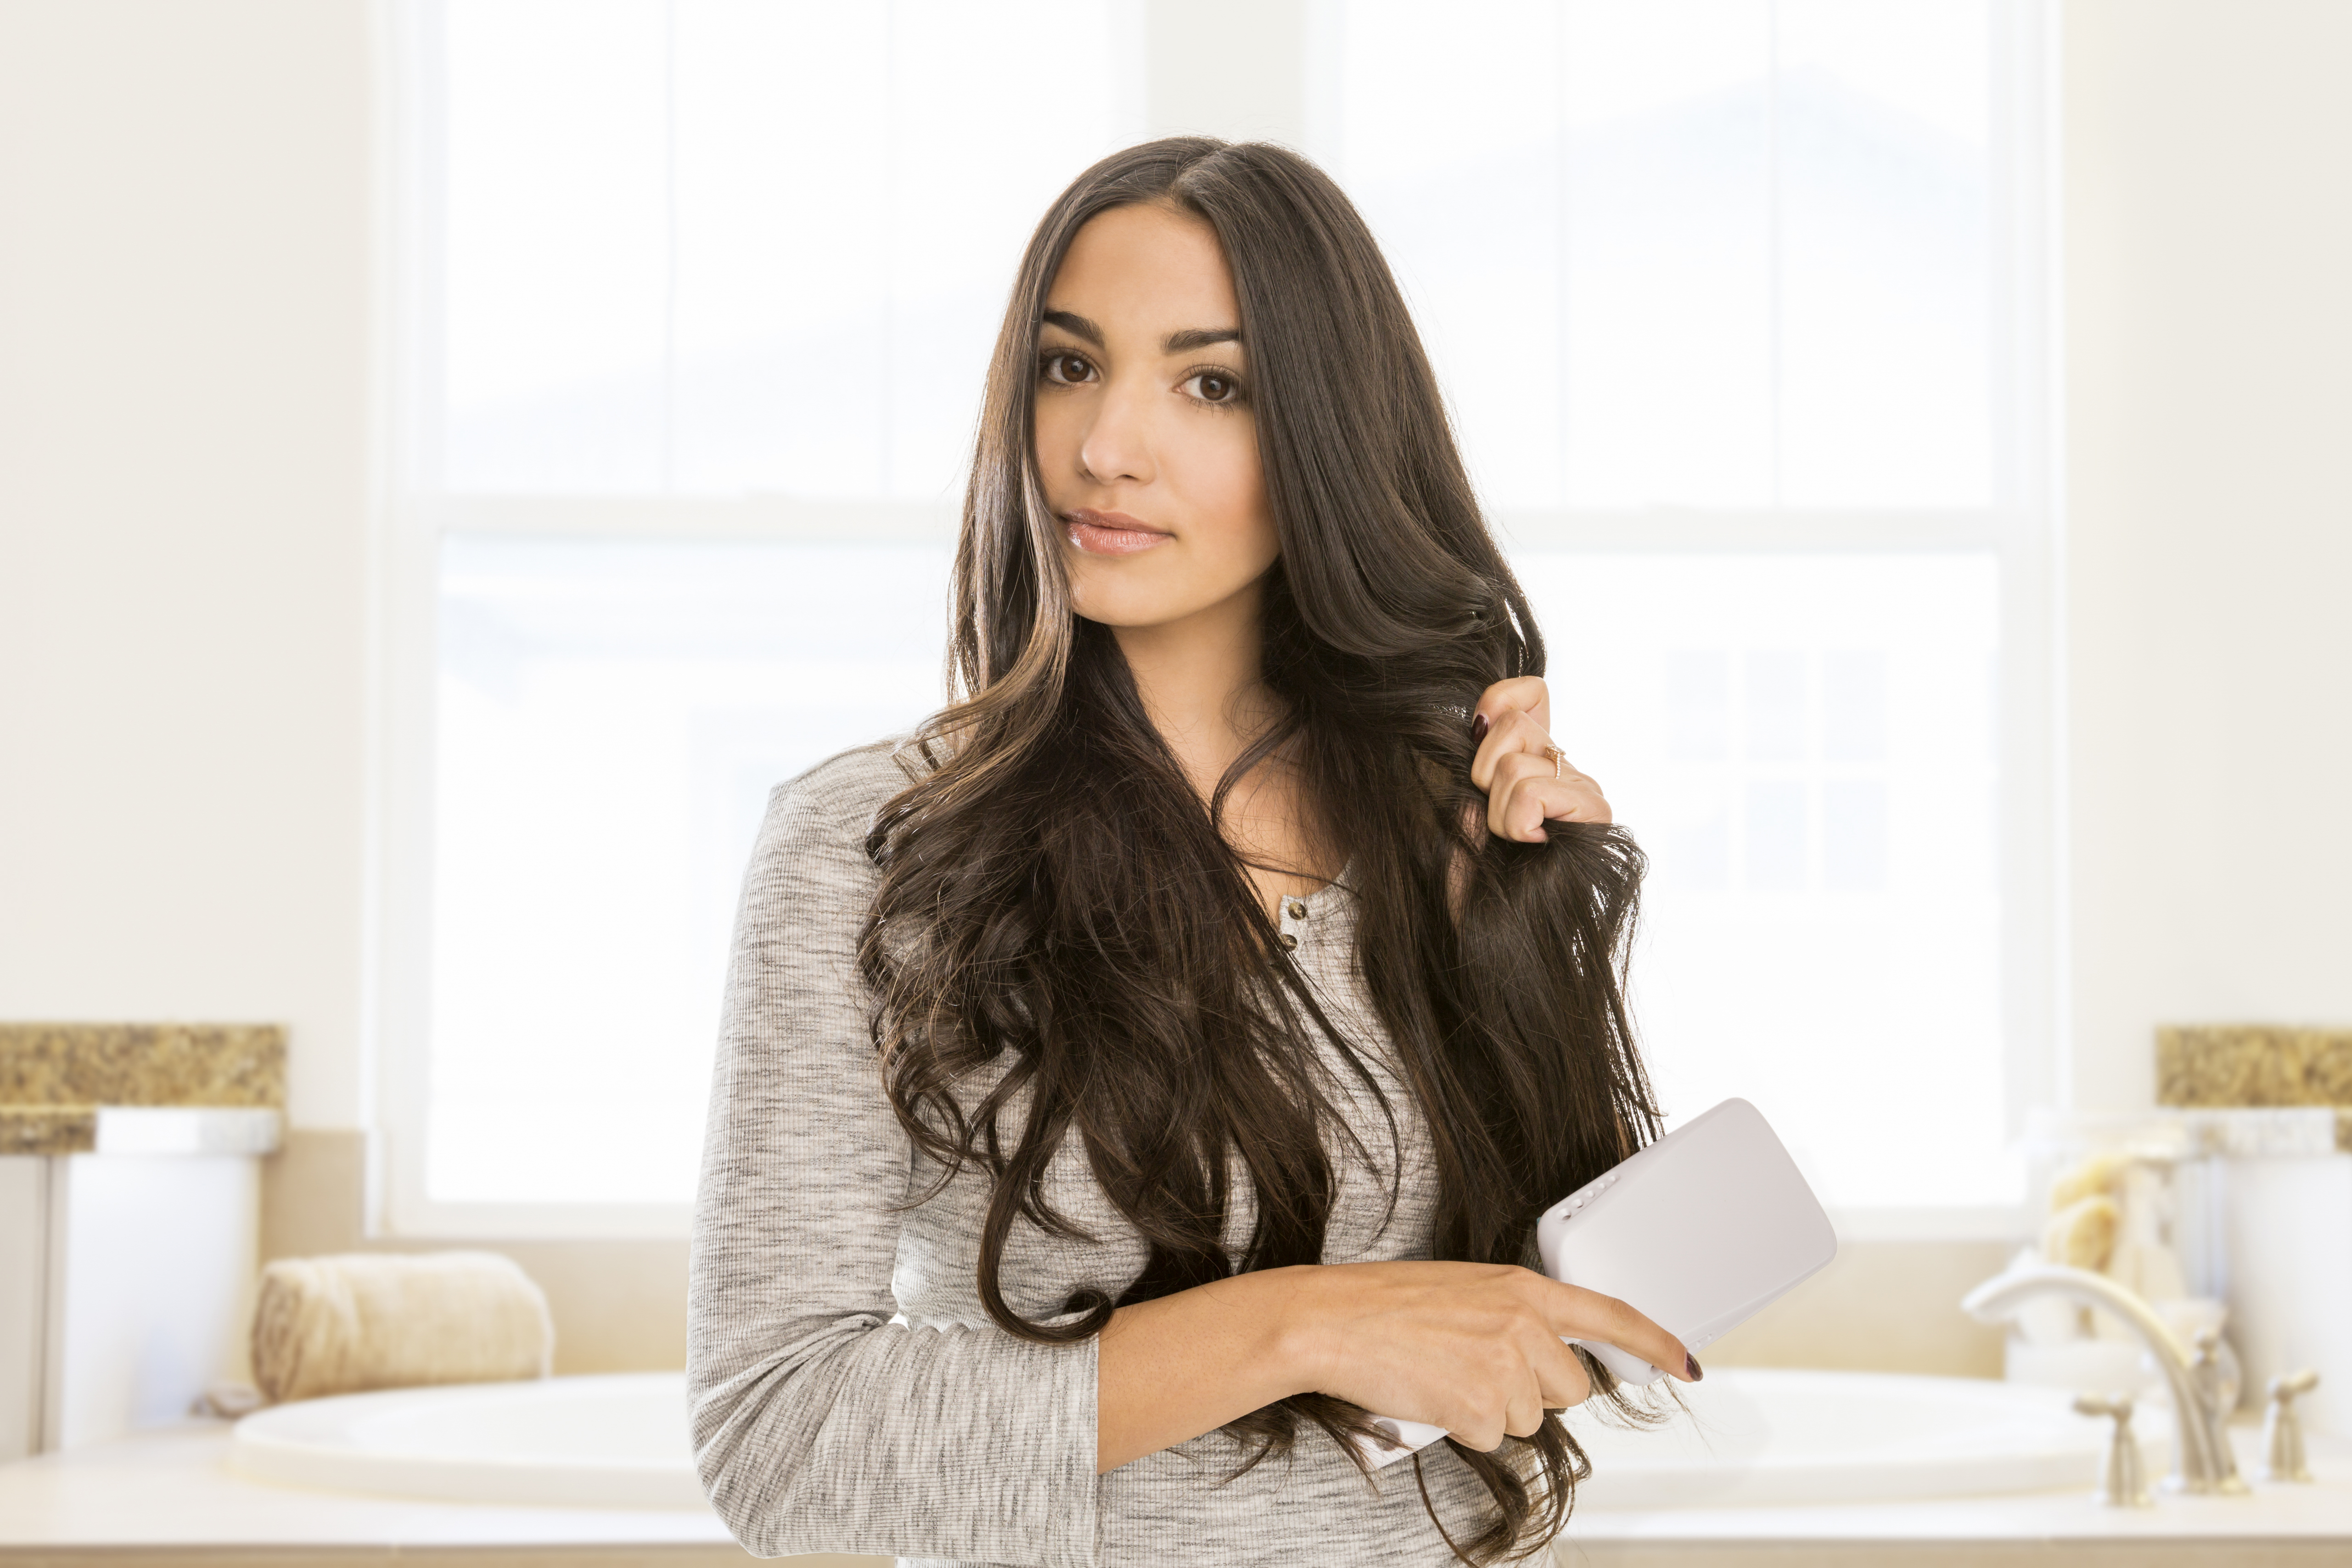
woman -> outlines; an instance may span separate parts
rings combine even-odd
[[[1547,1412],[1585,1400],[1596,1372],[1561,1337],[1603,1338],[1696,1379],[1685,1348],[1630,1307],[1530,1272],[1537,1215],[1655,1131],[1615,972],[1641,863],[1593,785],[1550,747],[1535,623],[1477,511],[1409,316],[1366,228],[1328,177],[1281,148],[1180,138],[1131,148],[1087,171],[1045,216],[1024,257],[993,360],[955,572],[954,703],[908,740],[844,753],[777,790],[754,855],[740,920],[696,1229],[689,1371],[698,1463],[719,1511],[755,1553],[834,1549],[971,1564],[1488,1561],[1538,1549],[1563,1521],[1583,1456]],[[1355,1457],[1374,1412],[1444,1426],[1452,1439],[1382,1472]]]

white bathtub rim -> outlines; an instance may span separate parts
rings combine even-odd
[[[1741,1367],[1727,1369],[1740,1389],[1767,1396],[1774,1387],[1866,1389],[1874,1400],[1889,1401],[1910,1395],[1963,1415],[1972,1410],[2008,1417],[2017,1425],[1996,1451],[1969,1444],[1965,1424],[1944,1432],[1885,1435],[1857,1429],[1851,1449],[1814,1447],[1798,1454],[1764,1453],[1738,1458],[1652,1454],[1629,1466],[1616,1455],[1594,1456],[1594,1475],[1576,1491],[1576,1510],[1603,1511],[1857,1504],[2010,1495],[2092,1486],[2105,1443],[2106,1425],[2074,1415],[2070,1393],[1996,1381],[1921,1374]],[[2158,1411],[2135,1421],[2147,1472],[2158,1476],[2168,1461],[2169,1438],[2155,1430],[2167,1417]]]
[[[1694,1509],[1830,1506],[2018,1496],[2078,1488],[2089,1496],[2095,1479],[2095,1457],[2055,1447],[2003,1455],[1972,1457],[1963,1470],[1935,1463],[1877,1460],[1843,1468],[1816,1459],[1803,1462],[1762,1458],[1718,1468],[1655,1466],[1640,1470],[1600,1470],[1576,1491],[1577,1511],[1672,1511]],[[2142,1440],[2143,1462],[2151,1479],[2165,1473],[2169,1443]]]
[[[516,1506],[709,1511],[710,1506],[689,1458],[604,1460],[527,1453],[438,1455],[365,1447],[352,1439],[355,1422],[410,1407],[474,1398],[495,1400],[519,1394],[594,1394],[601,1387],[636,1393],[674,1386],[683,1403],[682,1375],[658,1373],[580,1375],[511,1383],[447,1384],[332,1396],[274,1406],[241,1419],[232,1431],[229,1463],[238,1474],[260,1481],[340,1492]]]
[[[2067,1419],[2033,1431],[2029,1418],[2059,1415],[2057,1390],[2027,1392],[2013,1384],[1919,1375],[1726,1368],[1738,1386],[1766,1395],[1774,1384],[1868,1386],[1874,1395],[1916,1394],[2020,1415],[2016,1440],[1998,1453],[1969,1447],[1958,1433],[1948,1452],[1931,1436],[1911,1433],[1907,1446],[1874,1446],[1872,1432],[1855,1431],[1853,1449],[1728,1457],[1653,1454],[1637,1463],[1602,1462],[1576,1496],[1579,1512],[1876,1502],[2022,1493],[2091,1483],[2103,1424]],[[513,1384],[456,1384],[339,1396],[273,1407],[238,1422],[231,1443],[231,1468],[256,1480],[335,1491],[503,1505],[709,1510],[689,1457],[601,1458],[524,1451],[442,1454],[367,1445],[360,1436],[376,1418],[473,1400],[593,1398],[604,1389],[636,1399],[676,1397],[684,1418],[683,1374],[669,1373],[572,1376]],[[2161,1474],[2167,1446],[2142,1427],[2143,1452],[2150,1475]]]

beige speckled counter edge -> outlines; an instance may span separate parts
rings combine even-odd
[[[98,1108],[94,1106],[0,1106],[0,1155],[55,1155],[94,1152],[96,1145]]]
[[[285,1108],[286,1030],[278,1025],[0,1023],[0,1113],[111,1105]]]
[[[2164,1026],[2157,1034],[2158,1099],[2164,1105],[2207,1108],[2236,1107],[2331,1106],[2336,1108],[2337,1148],[2352,1152],[2352,1029],[2267,1025]]]

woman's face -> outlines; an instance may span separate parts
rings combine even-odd
[[[1101,213],[1079,228],[1048,291],[1037,366],[1034,448],[1049,501],[1061,523],[1067,572],[1077,614],[1114,627],[1161,627],[1248,595],[1279,553],[1260,466],[1236,295],[1219,242],[1205,220],[1159,205],[1130,205]]]

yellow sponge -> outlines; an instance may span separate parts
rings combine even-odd
[[[2117,1204],[2105,1195],[2083,1196],[2053,1215],[2044,1227],[2042,1245],[2044,1257],[2052,1262],[2095,1271],[2104,1270],[2111,1258],[2118,1234],[2121,1215]]]
[[[2130,1155],[2108,1152],[2092,1155],[2058,1175],[2053,1183],[2048,1205],[2053,1215],[2094,1195],[2114,1196],[2117,1194],[2124,1173],[2136,1162]]]

